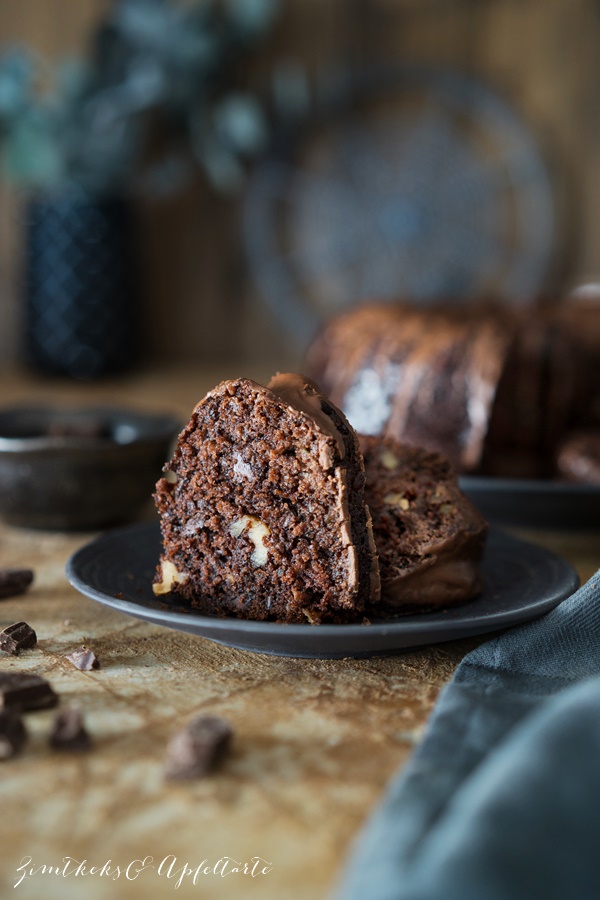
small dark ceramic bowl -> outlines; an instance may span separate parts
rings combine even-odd
[[[0,411],[0,515],[9,525],[54,530],[75,530],[96,529],[124,522],[132,518],[150,496],[169,452],[170,444],[181,423],[171,416],[146,414],[118,408],[91,408],[83,410],[58,410],[30,407],[15,407]]]

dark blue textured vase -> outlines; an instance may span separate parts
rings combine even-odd
[[[87,379],[124,370],[136,356],[135,302],[132,245],[132,225],[128,203],[120,198],[89,199],[83,195],[66,193],[32,198],[26,211],[25,314],[26,357],[30,365],[39,371],[81,379]]]

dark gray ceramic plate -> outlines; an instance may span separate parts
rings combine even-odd
[[[588,485],[547,480],[497,478],[478,476],[463,476],[460,480],[461,487],[488,520],[494,523],[516,526],[567,530],[576,529],[600,529],[600,485]]]
[[[491,528],[483,566],[484,590],[480,597],[466,605],[446,611],[374,621],[371,625],[293,625],[204,616],[188,610],[180,603],[161,602],[154,597],[151,585],[160,550],[159,528],[154,524],[141,524],[109,532],[80,549],[68,561],[66,571],[71,584],[83,594],[124,613],[157,624],[198,635],[228,645],[257,652],[298,657],[333,658],[379,655],[433,643],[485,633],[533,619],[549,611],[578,587],[578,575],[568,563],[551,552]]]

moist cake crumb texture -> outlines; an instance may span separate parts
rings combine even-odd
[[[361,436],[366,472],[366,499],[372,515],[375,540],[379,558],[382,597],[378,608],[389,613],[408,613],[452,605],[472,599],[481,589],[478,566],[482,556],[487,527],[484,519],[460,490],[453,470],[448,460],[438,453],[400,443],[393,438]]]
[[[277,375],[266,388],[246,378],[222,383],[199,403],[179,439],[174,455],[157,486],[155,500],[161,519],[163,552],[153,586],[156,594],[179,594],[204,613],[293,622],[351,621],[379,598],[379,577],[369,513],[364,501],[364,467],[356,436],[341,413],[325,400],[312,382],[297,375]]]

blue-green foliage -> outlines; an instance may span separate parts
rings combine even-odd
[[[269,126],[260,97],[244,89],[238,70],[244,57],[263,40],[275,20],[278,0],[204,0],[185,4],[169,0],[119,0],[96,27],[86,63],[69,61],[49,73],[41,60],[25,48],[7,47],[0,57],[0,144],[3,173],[21,184],[48,188],[74,186],[91,193],[113,193],[143,187],[162,194],[180,187],[198,163],[216,188],[229,193],[243,182],[245,162],[267,146]]]

